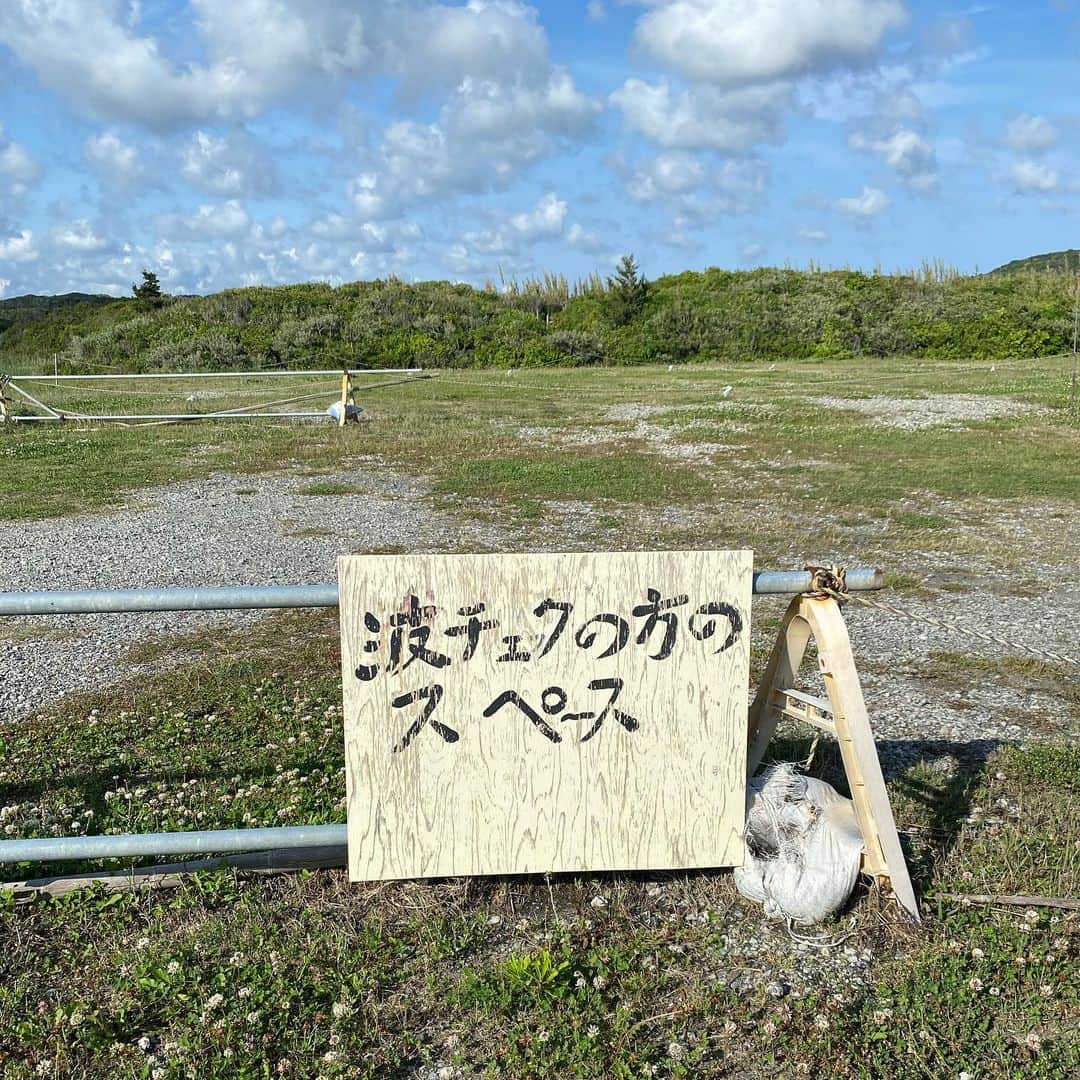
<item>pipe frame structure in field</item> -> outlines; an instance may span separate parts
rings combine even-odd
[[[346,825],[319,825],[134,834],[30,838],[0,841],[0,863],[45,862],[138,856],[144,857],[285,849],[296,850],[324,846],[345,845]],[[339,606],[339,591],[336,582],[310,585],[210,587],[200,588],[63,591],[0,593],[0,617],[108,613],[275,609]],[[751,591],[756,595],[795,595],[811,589],[812,575],[809,571],[754,571]],[[851,591],[879,590],[886,584],[883,570],[875,568],[853,568],[846,570],[846,588]]]
[[[429,377],[419,368],[354,369],[344,368],[335,370],[316,370],[134,373],[130,374],[58,374],[2,375],[0,383],[0,403],[6,386],[41,412],[23,415],[12,414],[5,408],[0,411],[0,419],[12,423],[86,422],[99,423],[168,423],[215,419],[327,419],[325,411],[256,411],[258,405],[210,412],[117,414],[92,414],[54,408],[23,389],[21,383],[41,382],[46,383],[102,381],[159,380],[293,378],[340,376],[350,395],[354,389],[368,389]],[[356,375],[391,376],[403,377],[392,381],[381,379],[376,383],[360,388],[354,388],[350,380]],[[265,406],[288,404],[300,399],[288,399],[284,401],[265,402]]]

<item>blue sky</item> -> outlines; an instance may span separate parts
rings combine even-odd
[[[633,251],[647,276],[709,266],[826,265],[905,270],[935,257],[968,272],[1034,253],[1080,245],[1080,0],[1019,0],[951,5],[920,0],[598,0],[527,5],[516,0],[3,0],[0,16],[0,296],[70,291],[127,293],[144,266],[156,270],[168,292],[207,292],[231,286],[387,276],[497,282],[550,270],[572,277],[609,270],[620,254]]]

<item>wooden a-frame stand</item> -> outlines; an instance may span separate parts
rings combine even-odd
[[[804,595],[794,598],[783,618],[778,637],[749,713],[747,766],[748,778],[755,775],[781,716],[800,720],[836,737],[864,842],[862,871],[890,888],[901,908],[919,922],[918,908],[893,817],[856,668],[847,629],[837,603],[833,598]],[[817,644],[820,672],[829,695],[827,700],[794,690],[796,675],[812,636]]]

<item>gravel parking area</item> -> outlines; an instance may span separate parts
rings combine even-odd
[[[306,478],[222,475],[141,492],[124,510],[38,522],[0,523],[0,549],[9,553],[0,565],[0,590],[166,587],[236,584],[303,584],[335,580],[335,557],[344,552],[384,550],[473,551],[565,549],[598,543],[595,534],[580,540],[557,519],[524,532],[433,510],[423,484],[372,464],[344,475],[318,478],[318,487],[336,484],[359,490],[335,495],[304,494],[315,482]],[[1006,674],[972,671],[930,680],[919,676],[919,665],[935,650],[990,657],[1000,653],[992,646],[852,604],[847,617],[874,724],[888,768],[937,746],[942,754],[964,747],[1074,731],[1080,726],[1050,682],[1032,690]],[[136,641],[188,632],[200,626],[240,622],[260,617],[258,613],[161,613],[0,620],[0,718],[14,721],[63,694],[99,687],[140,673],[123,655]],[[1033,596],[1002,595],[1003,584],[988,570],[966,590],[900,601],[908,609],[964,622],[1026,645],[1076,652],[1075,612],[1080,609],[1080,587],[1062,566],[1045,591]],[[787,599],[771,597],[755,600],[755,640],[769,646],[762,616],[781,612]],[[617,532],[602,542],[614,549],[627,543]]]
[[[335,495],[303,494],[314,482],[307,478],[223,475],[140,492],[129,507],[114,512],[43,521],[0,523],[0,549],[9,553],[0,564],[0,591],[318,583],[336,580],[336,558],[342,553],[385,550],[498,550],[502,536],[493,528],[477,521],[463,522],[432,510],[422,488],[416,482],[373,467],[365,471],[318,478],[318,485],[340,484],[360,491]],[[63,616],[0,620],[0,717],[13,721],[60,695],[100,687],[137,672],[120,658],[132,643],[156,636],[185,633],[204,625],[233,623],[260,617],[258,612],[204,612]]]

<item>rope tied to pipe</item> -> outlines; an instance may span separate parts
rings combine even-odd
[[[831,596],[841,602],[851,598],[846,585],[846,571],[844,567],[837,564],[829,566],[808,565],[803,568],[812,575],[810,587],[803,595],[819,599]]]

